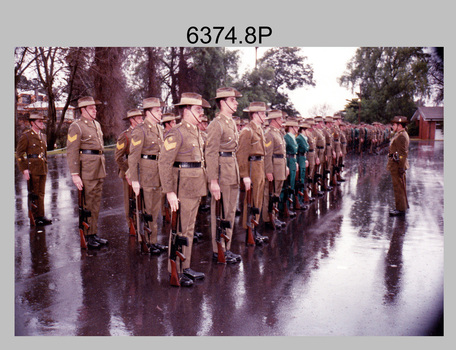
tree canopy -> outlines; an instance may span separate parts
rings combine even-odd
[[[106,142],[111,142],[124,127],[122,118],[129,109],[141,107],[142,98],[154,96],[161,97],[167,104],[167,111],[173,111],[173,105],[179,101],[181,93],[193,91],[199,93],[212,104],[213,108],[208,111],[208,118],[214,118],[216,111],[215,104],[212,99],[216,93],[216,89],[223,86],[233,86],[243,93],[243,97],[239,100],[238,115],[252,101],[257,100],[267,102],[274,108],[282,109],[291,115],[297,113],[286,92],[307,85],[314,86],[312,66],[305,63],[306,57],[301,55],[300,48],[273,48],[267,51],[253,70],[239,77],[238,70],[240,60],[238,51],[217,47],[97,47],[41,48],[15,48],[15,75],[16,99],[18,94],[18,89],[33,88],[47,95],[49,103],[47,115],[51,123],[47,124],[48,148],[53,149],[55,145],[64,146],[66,137],[65,112],[57,118],[56,101],[65,102],[66,109],[71,105],[76,106],[79,97],[90,95],[102,101],[97,117],[101,123]]]
[[[429,98],[431,94],[431,87],[428,74],[430,54],[425,52],[423,47],[365,47],[357,49],[356,54],[347,65],[347,70],[339,79],[340,85],[349,88],[353,91],[357,90],[358,99],[352,100],[346,106],[346,118],[353,122],[357,122],[359,117],[360,121],[368,123],[375,121],[388,122],[396,115],[403,115],[410,118],[416,109],[416,105]]]

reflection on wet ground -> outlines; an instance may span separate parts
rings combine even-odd
[[[389,217],[388,212],[394,202],[390,177],[385,169],[386,155],[350,155],[345,162],[344,177],[347,181],[312,204],[309,210],[298,212],[298,218],[287,220],[287,227],[279,231],[263,230],[271,242],[261,247],[245,247],[245,233],[237,228],[231,250],[242,255],[242,263],[234,265],[218,265],[212,261],[208,213],[199,213],[196,229],[204,234],[202,241],[195,244],[192,260],[193,268],[206,273],[206,279],[189,288],[169,287],[166,255],[152,256],[141,255],[134,239],[129,236],[123,208],[121,183],[118,177],[112,151],[107,151],[107,177],[104,184],[102,206],[99,222],[100,235],[110,240],[109,246],[96,252],[80,250],[77,226],[77,193],[71,181],[64,155],[50,156],[46,194],[46,215],[53,219],[54,225],[34,229],[29,227],[27,216],[27,199],[25,183],[16,174],[15,189],[15,335],[52,335],[65,336],[88,335],[183,336],[312,335],[422,335],[437,334],[443,312],[444,240],[444,223],[443,142],[424,142],[412,141],[410,149],[410,168],[406,175],[410,208],[405,218]],[[167,242],[168,225],[159,221],[159,243]]]

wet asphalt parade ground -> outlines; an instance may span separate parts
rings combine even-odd
[[[391,177],[386,170],[386,148],[379,154],[347,155],[343,175],[346,181],[311,204],[307,211],[299,211],[296,218],[286,219],[287,227],[274,231],[260,226],[261,233],[269,237],[270,242],[262,246],[248,247],[237,216],[231,250],[243,256],[239,264],[220,265],[212,261],[209,212],[199,212],[195,230],[203,233],[202,239],[193,246],[192,269],[206,273],[205,279],[188,288],[169,286],[166,254],[155,256],[141,254],[135,238],[130,236],[124,214],[121,181],[118,177],[112,149],[106,151],[107,176],[105,180],[99,222],[99,236],[109,240],[109,246],[95,251],[81,250],[78,231],[77,191],[71,180],[64,154],[50,155],[46,191],[46,216],[53,220],[53,225],[31,228],[27,216],[27,185],[15,169],[14,254],[14,331],[15,336],[352,336],[422,336],[443,335],[444,274],[444,145],[442,141],[411,141],[409,154],[410,168],[407,172],[407,188],[410,207],[405,217],[389,217],[389,211],[394,205]],[[159,243],[167,244],[170,227],[159,220]]]

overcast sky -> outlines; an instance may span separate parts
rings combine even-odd
[[[347,100],[357,96],[348,89],[339,86],[337,79],[345,72],[347,63],[354,55],[357,47],[302,47],[302,54],[307,57],[306,63],[311,64],[314,70],[314,80],[317,86],[301,88],[289,93],[291,100],[295,107],[303,117],[313,117],[310,111],[316,106],[326,105],[330,106],[328,115],[332,115],[337,111],[344,109]],[[253,69],[255,62],[255,47],[235,47],[242,52],[241,56],[242,64],[240,68],[240,76],[247,69]],[[262,58],[261,57],[268,47],[258,47],[258,58]]]

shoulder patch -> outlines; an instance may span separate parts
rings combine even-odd
[[[68,133],[68,140],[70,143],[76,140],[77,138],[77,134],[73,135],[75,136],[70,136]]]
[[[171,150],[175,148],[177,143],[175,141],[173,142],[174,139],[171,135],[170,137],[166,138],[163,145],[167,151]]]

